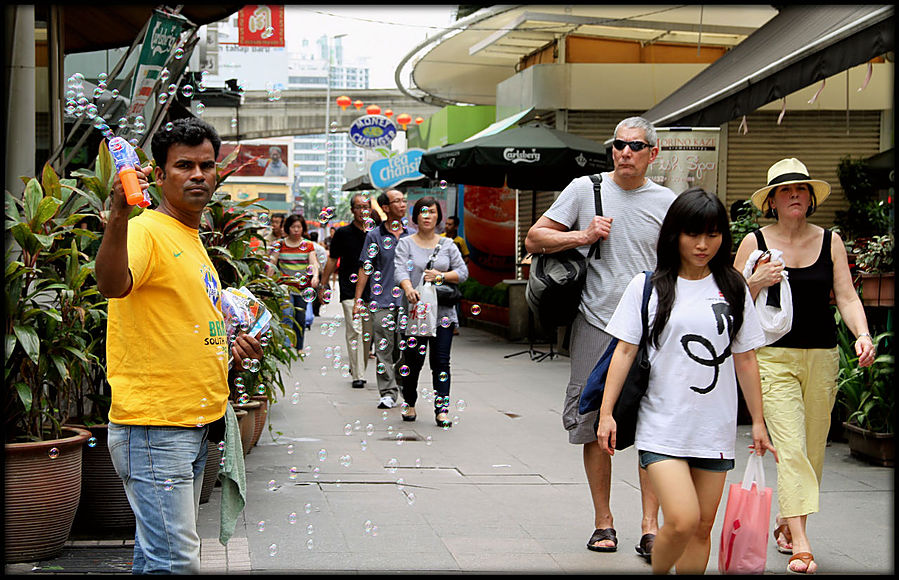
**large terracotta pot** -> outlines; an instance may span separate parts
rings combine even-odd
[[[888,467],[894,467],[895,449],[894,442],[895,438],[893,433],[878,433],[861,428],[848,422],[843,422],[848,438],[848,446],[852,455],[871,463]]]
[[[244,404],[234,404],[233,406],[238,416],[243,452],[245,456],[248,454],[253,444],[253,436],[255,432],[256,416],[259,412],[261,407],[261,402],[252,400]],[[245,417],[241,418],[239,411],[246,413]]]
[[[119,530],[131,537],[136,526],[134,515],[125,493],[124,486],[113,465],[108,446],[108,424],[102,424],[84,428],[89,430],[95,441],[88,440],[83,447],[81,498],[76,515],[74,526],[76,530],[94,530],[98,528]]]
[[[255,417],[255,428],[252,442],[252,446],[255,446],[258,442],[264,430],[267,417],[267,413],[269,402],[266,395],[252,395],[251,400],[260,402],[261,406]],[[246,453],[250,453],[248,449]]]
[[[218,446],[218,442],[207,441],[208,453],[203,475],[203,482],[201,490],[200,499],[201,504],[208,502],[216,482],[222,456],[222,452]]]
[[[863,304],[867,306],[894,307],[894,272],[872,274],[862,273],[857,284],[860,291]]]
[[[7,563],[32,562],[54,558],[60,554],[70,533],[80,499],[82,476],[82,447],[91,436],[91,432],[81,428],[65,426],[65,438],[47,441],[5,444],[4,503],[5,559]]]

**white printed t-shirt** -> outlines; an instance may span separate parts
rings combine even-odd
[[[733,459],[736,435],[737,385],[732,353],[741,353],[765,346],[765,339],[748,288],[745,294],[743,323],[732,343],[729,338],[733,320],[729,307],[711,274],[700,280],[677,279],[676,296],[669,319],[659,339],[659,348],[649,345],[648,351],[652,367],[647,391],[641,402],[638,417],[635,442],[636,449],[681,457]],[[638,344],[642,333],[640,311],[645,274],[640,273],[629,283],[606,329],[612,336],[632,344]],[[654,321],[658,298],[654,287],[648,306],[650,331]]]

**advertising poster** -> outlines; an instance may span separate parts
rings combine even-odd
[[[678,194],[692,187],[700,187],[711,193],[717,194],[719,128],[703,128],[683,129],[657,128],[660,151],[655,161],[649,165],[646,176],[659,184],[669,188]]]
[[[470,259],[468,265],[470,277],[485,285],[492,286],[506,279],[515,278],[515,234],[516,198],[514,190],[504,187],[489,187],[464,185],[462,198],[463,210],[464,237],[470,251]]]
[[[239,46],[264,47],[285,47],[284,16],[284,5],[246,5],[238,12]]]
[[[292,178],[290,168],[288,164],[288,145],[282,144],[250,144],[242,143],[238,155],[222,172],[247,164],[234,173],[231,177],[266,177],[283,178],[276,181],[292,182]],[[236,148],[236,143],[222,143],[217,161],[220,162]],[[258,158],[250,164],[246,163],[254,158]]]
[[[417,170],[424,150],[420,149],[411,149],[392,157],[379,159],[372,162],[369,171],[370,180],[374,187],[380,189],[388,189],[403,182],[419,180],[426,177]]]
[[[141,49],[138,66],[134,76],[131,93],[131,104],[128,110],[128,115],[136,115],[141,113],[150,98],[160,73],[175,46],[179,42],[182,25],[181,20],[171,18],[160,12],[154,11]]]

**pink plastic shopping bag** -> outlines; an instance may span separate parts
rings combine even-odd
[[[772,493],[771,488],[766,487],[762,461],[762,457],[753,452],[748,461],[742,484],[730,484],[720,544],[718,569],[723,574],[762,574],[765,568]]]

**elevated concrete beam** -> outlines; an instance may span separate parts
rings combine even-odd
[[[352,121],[365,114],[365,107],[371,104],[378,104],[383,112],[390,108],[394,113],[393,118],[402,113],[410,114],[413,119],[419,116],[427,118],[441,109],[437,106],[424,104],[408,97],[398,90],[331,90],[331,99],[346,95],[354,102],[360,100],[365,104],[358,110],[352,105],[344,111],[332,101],[330,108],[330,121],[326,122],[325,113],[326,90],[303,90],[283,91],[280,99],[271,102],[267,91],[244,91],[241,104],[237,107],[207,107],[203,115],[204,119],[216,128],[223,140],[233,141],[271,137],[316,134],[324,133],[331,121],[337,121],[335,132],[346,132]],[[231,127],[231,121],[237,118],[237,127]]]

